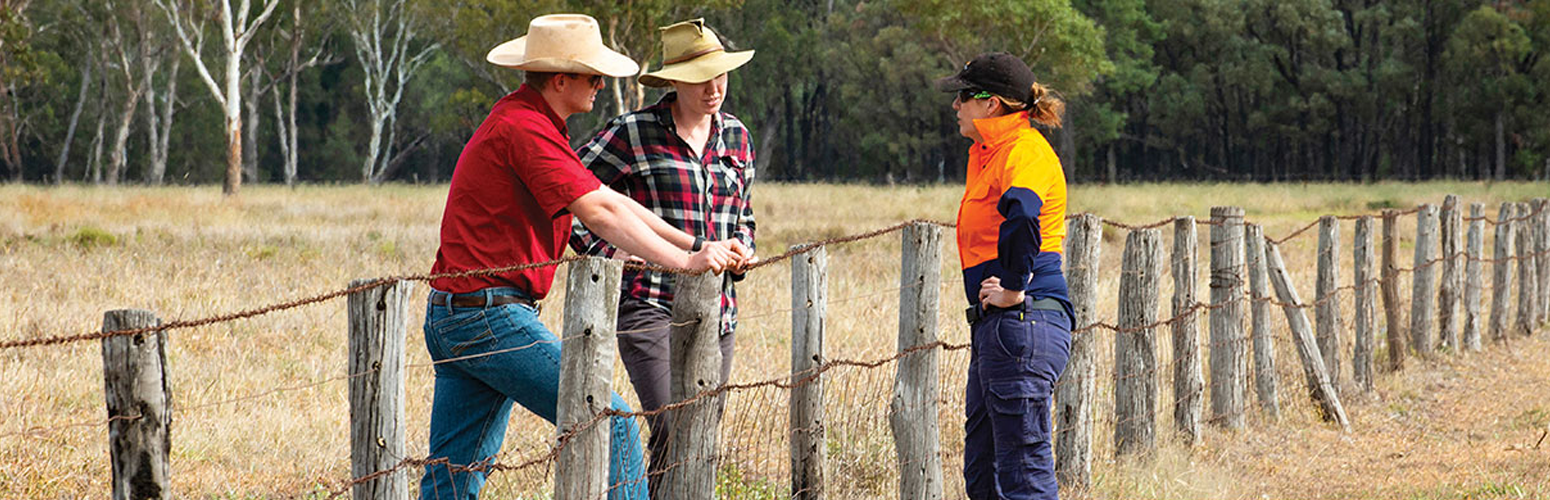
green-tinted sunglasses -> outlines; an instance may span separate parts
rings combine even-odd
[[[989,91],[964,89],[958,91],[957,98],[959,102],[967,102],[972,99],[987,99],[994,96]]]

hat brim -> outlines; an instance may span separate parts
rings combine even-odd
[[[528,59],[526,55],[526,35],[498,45],[487,54],[486,60],[495,65],[523,71],[601,75],[618,78],[632,76],[638,73],[640,68],[632,59],[605,47],[589,55],[582,55],[571,58],[559,58],[555,57]]]
[[[703,83],[736,69],[750,61],[754,54],[754,50],[736,52],[715,52],[686,61],[666,66],[653,72],[647,73],[639,77],[639,83],[649,87],[669,87],[674,81],[691,84]]]
[[[975,86],[963,79],[961,75],[954,75],[938,79],[935,83],[935,88],[941,92],[955,92],[961,90],[974,88]]]

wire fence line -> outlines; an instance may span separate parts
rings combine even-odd
[[[969,348],[970,344],[952,344],[940,340],[903,349],[893,355],[877,359],[829,359],[806,371],[754,382],[721,385],[704,391],[688,399],[650,411],[625,412],[605,408],[590,420],[560,432],[548,452],[514,465],[493,462],[468,466],[449,464],[444,460],[404,458],[394,467],[351,479],[329,496],[337,497],[355,486],[407,468],[446,465],[449,471],[470,471],[493,472],[524,470],[540,465],[552,466],[559,452],[572,437],[610,418],[645,418],[680,409],[731,393],[766,388],[789,389],[811,383],[830,370],[841,367],[873,369],[926,350],[956,351]],[[153,327],[0,343],[0,349],[52,345],[174,329],[194,327],[257,316],[281,310],[304,306],[401,281],[429,281],[434,279],[497,274],[573,262],[585,257],[574,256],[547,262],[450,273],[412,275],[382,278],[359,285],[298,300],[235,313],[187,321],[176,321]],[[1170,325],[1196,316],[1202,311],[1210,311],[1247,300],[1269,303],[1288,308],[1312,308],[1340,298],[1346,292],[1357,291],[1382,282],[1384,278],[1371,278],[1362,283],[1338,287],[1330,294],[1312,303],[1290,304],[1268,297],[1251,297],[1246,286],[1243,293],[1224,302],[1209,304],[1197,301],[1172,317],[1135,327],[1126,328],[1100,321],[1072,330],[1073,335],[1102,330],[1117,334],[1133,333]],[[777,263],[816,248],[878,237],[920,222],[950,228],[953,224],[917,219],[876,230],[799,245],[785,253],[749,266],[744,271]],[[369,370],[295,386],[282,387],[247,396],[185,407],[177,411],[188,411],[258,399],[282,393],[312,388],[373,373]],[[1514,255],[1502,260],[1474,258],[1461,251],[1452,255],[1432,259],[1400,272],[1412,272],[1454,258],[1494,263],[1544,256],[1544,251]],[[539,344],[562,342],[567,339],[556,338],[501,351],[410,365],[419,368],[529,348]],[[1106,225],[1131,230],[1153,229],[1182,219],[1174,217],[1148,224],[1132,225],[1103,221]],[[919,285],[911,284],[867,294],[828,301],[832,303],[865,299],[898,292]],[[625,268],[689,274],[687,270],[627,262]],[[134,415],[60,426],[54,429],[100,425],[118,420],[135,420],[140,416]],[[1280,244],[1299,236],[1318,223],[1314,222],[1272,242]],[[1155,377],[1169,365],[1125,377]],[[1226,342],[1208,343],[1205,347],[1248,342],[1248,336]],[[792,311],[780,309],[749,316],[748,319]],[[4,434],[0,437],[48,431],[35,427],[19,433]],[[1505,219],[1503,223],[1527,219],[1539,213],[1538,207],[1530,216]],[[1234,415],[1216,415],[1203,421],[1212,422]],[[639,332],[643,329],[615,332],[622,335]],[[1367,216],[1341,216],[1342,220]],[[686,326],[695,322],[684,322],[671,326]],[[1212,221],[1203,221],[1201,225],[1217,225]]]

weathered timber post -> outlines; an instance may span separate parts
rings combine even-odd
[[[1055,470],[1060,484],[1085,489],[1091,482],[1092,417],[1096,371],[1095,356],[1097,333],[1093,328],[1100,320],[1097,310],[1102,228],[1100,217],[1090,214],[1082,214],[1068,221],[1066,275],[1075,317],[1069,361],[1055,388]]]
[[[1404,319],[1398,290],[1399,286],[1399,277],[1396,253],[1397,244],[1396,231],[1398,210],[1387,209],[1382,212],[1382,228],[1381,271],[1380,290],[1384,306],[1386,337],[1389,356],[1389,369],[1394,372],[1403,368],[1407,350],[1405,346],[1408,336],[1405,330],[1407,324]]]
[[[611,387],[617,350],[616,321],[623,261],[596,257],[589,257],[571,264],[567,276],[563,328],[556,428],[557,439],[563,439],[555,469],[555,499],[560,500],[604,498],[609,490],[610,436],[609,419],[595,421],[598,414],[610,408],[613,394]]]
[[[1535,326],[1537,286],[1537,273],[1533,254],[1536,248],[1535,234],[1531,220],[1531,209],[1527,203],[1517,203],[1514,226],[1516,232],[1518,264],[1518,282],[1519,290],[1517,310],[1517,322],[1514,328],[1518,334],[1527,336],[1532,334]]]
[[[1193,216],[1183,216],[1176,219],[1171,267],[1174,283],[1174,293],[1172,301],[1172,316],[1177,319],[1171,324],[1174,355],[1173,383],[1174,387],[1174,404],[1173,413],[1176,430],[1186,446],[1192,446],[1199,440],[1204,387],[1199,350],[1199,337],[1196,319],[1197,294],[1197,243],[1196,222]]]
[[[1550,320],[1550,199],[1544,198],[1535,198],[1532,203],[1537,216],[1534,223],[1536,239],[1535,252],[1535,268],[1538,274],[1536,282],[1536,288],[1538,292],[1535,299],[1538,305],[1535,324],[1540,324]]]
[[[1338,298],[1340,240],[1339,235],[1339,220],[1332,216],[1324,216],[1319,219],[1319,228],[1315,306],[1316,335],[1324,364],[1332,386],[1338,392],[1340,388],[1341,370],[1340,355],[1342,322]]]
[[[1246,265],[1249,275],[1252,301],[1251,307],[1251,334],[1253,342],[1255,383],[1261,408],[1270,419],[1275,420],[1279,418],[1278,378],[1271,327],[1271,301],[1269,278],[1265,259],[1263,229],[1257,224],[1244,224]]]
[[[1481,305],[1483,290],[1483,267],[1482,263],[1484,232],[1484,205],[1480,203],[1470,203],[1470,210],[1466,249],[1464,306],[1465,318],[1461,341],[1462,349],[1473,351],[1481,351],[1482,314]]]
[[[1356,219],[1353,247],[1353,275],[1355,286],[1354,312],[1355,332],[1355,342],[1353,350],[1352,373],[1358,392],[1367,392],[1374,389],[1374,354],[1376,330],[1375,311],[1377,291],[1375,286],[1373,240],[1374,219],[1369,215]]]
[[[1458,196],[1450,194],[1446,196],[1440,213],[1442,271],[1438,294],[1439,313],[1438,318],[1440,343],[1456,352],[1460,349],[1459,307],[1464,289],[1463,262],[1462,209],[1459,205]]]
[[[1293,337],[1293,342],[1303,366],[1306,382],[1310,395],[1317,405],[1324,420],[1336,423],[1344,430],[1350,431],[1349,421],[1338,396],[1324,368],[1317,344],[1304,309],[1306,308],[1292,284],[1278,249],[1274,243],[1266,240],[1266,258],[1271,281],[1283,306]]]
[[[1434,334],[1436,287],[1436,271],[1438,243],[1437,237],[1438,211],[1436,206],[1429,204],[1423,204],[1417,214],[1417,235],[1415,241],[1411,320],[1411,332],[1412,347],[1418,355],[1429,355],[1433,350],[1438,338]]]
[[[1118,330],[1115,335],[1114,359],[1115,395],[1115,450],[1117,456],[1148,456],[1155,450],[1157,382],[1155,324],[1157,315],[1160,276],[1162,272],[1162,253],[1159,230],[1154,229],[1131,230],[1127,237],[1123,260],[1118,302]]]
[[[362,477],[395,467],[405,454],[406,425],[404,376],[406,327],[409,295],[413,288],[413,282],[395,281],[349,294],[347,301],[349,326],[348,363],[351,428],[351,471],[353,477]],[[407,500],[409,479],[405,471],[396,471],[352,487],[355,500]],[[377,281],[372,279],[357,279],[350,283],[351,289]]]
[[[724,277],[707,272],[696,275],[677,276],[670,334],[671,341],[671,401],[682,402],[722,386],[725,381],[721,380],[720,321],[720,292]],[[718,461],[719,430],[724,406],[724,395],[703,398],[669,413],[671,438],[667,450],[667,463],[676,464],[664,473],[663,498],[700,498],[714,490]]]
[[[1509,306],[1512,277],[1511,270],[1515,239],[1514,225],[1510,221],[1514,214],[1514,204],[1505,201],[1500,207],[1495,231],[1492,302],[1490,329],[1490,336],[1493,342],[1503,342],[1507,340]]]
[[[792,299],[792,329],[791,374],[793,386],[790,393],[789,408],[791,475],[791,498],[798,500],[816,500],[825,498],[826,426],[823,402],[824,390],[823,378],[815,372],[825,362],[824,341],[828,290],[826,249],[820,245],[796,256],[791,261]]]
[[[928,348],[905,356],[898,361],[889,421],[895,441],[900,473],[900,499],[940,500],[943,496],[938,403],[939,348]],[[942,236],[941,227],[917,222],[903,230],[903,259],[901,277],[899,334],[897,348],[901,352],[914,347],[938,342],[937,319],[940,299]]]
[[[112,500],[175,498],[169,483],[170,469],[169,460],[170,446],[171,398],[166,370],[165,338],[159,330],[142,334],[110,337],[102,339],[103,370],[112,476]],[[162,322],[150,311],[125,309],[105,312],[102,330],[106,332],[129,330],[159,326]]]
[[[1210,282],[1212,311],[1210,317],[1210,338],[1212,417],[1214,423],[1224,428],[1238,429],[1244,426],[1244,373],[1247,369],[1246,340],[1243,323],[1244,316],[1245,254],[1243,239],[1244,210],[1240,207],[1212,207],[1211,218],[1214,224],[1211,231],[1211,265]]]

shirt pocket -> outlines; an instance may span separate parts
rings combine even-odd
[[[746,185],[745,172],[746,164],[742,161],[733,157],[728,156],[720,158],[709,167],[715,184],[713,192],[716,196],[740,202]]]

